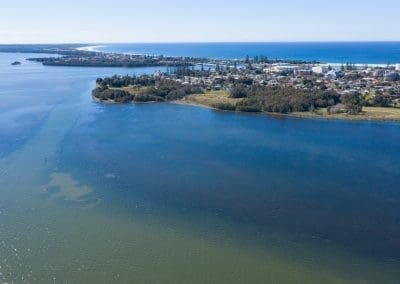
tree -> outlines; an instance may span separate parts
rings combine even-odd
[[[384,107],[388,107],[392,104],[392,100],[390,95],[379,93],[377,93],[373,99],[373,105],[376,106]]]
[[[342,102],[345,106],[346,109],[349,114],[359,114],[362,110],[362,100],[360,94],[351,92],[353,93],[347,93],[343,95],[342,96]]]
[[[230,97],[233,98],[243,98],[247,96],[247,91],[246,86],[242,84],[237,84],[239,85],[235,85],[230,91]]]

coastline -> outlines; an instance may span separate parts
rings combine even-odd
[[[300,59],[315,60],[328,65],[340,65],[348,63],[354,64],[358,66],[368,65],[385,67],[389,62],[391,66],[400,63],[400,58],[393,49],[397,47],[391,47],[387,48],[387,44],[400,44],[399,40],[390,42],[382,41],[351,41],[345,42],[341,41],[301,42],[292,42],[288,41],[276,42],[261,41],[259,42],[221,42],[124,42],[104,44],[104,46],[109,47],[107,53],[119,53],[131,55],[141,55],[156,56],[161,55],[175,57],[187,56],[190,57],[206,57],[210,59],[231,60],[241,60],[245,59],[246,55],[253,57],[257,55],[264,55],[270,58],[291,59]],[[288,49],[278,49],[279,47],[292,46],[292,48],[301,47],[309,47],[308,50],[314,49],[323,50],[336,45],[339,49],[330,49],[319,56],[310,51],[305,53],[300,50],[301,54],[294,57],[292,52],[288,53]],[[194,56],[194,52],[186,52],[182,53],[182,49],[173,49],[180,45],[185,45],[189,50],[193,47],[200,47],[199,55]],[[232,52],[204,52],[206,45],[211,45],[211,48],[216,47],[223,51],[222,47],[234,49]],[[373,45],[378,45],[380,53],[377,50],[373,49],[364,56],[364,52],[360,55],[355,52],[361,47],[376,47]],[[389,57],[379,55],[386,52]],[[340,56],[332,56],[333,53]]]
[[[90,45],[92,46],[87,46],[76,48],[76,50],[80,51],[95,52],[99,52],[98,49],[98,48],[106,46],[104,45]]]
[[[313,120],[311,119],[328,120],[346,121],[363,122],[400,122],[400,109],[394,108],[365,107],[366,111],[361,114],[356,115],[342,114],[332,114],[328,115],[320,114],[309,112],[298,112],[288,113],[256,112],[233,111],[227,110],[222,110],[212,106],[195,102],[188,100],[184,99],[165,102],[163,103],[169,103],[169,104],[185,106],[189,106],[211,110],[221,112],[233,113],[242,114],[252,114],[261,115],[278,118],[293,118],[306,119]],[[398,117],[391,117],[368,116],[368,112],[372,109],[379,110],[383,111],[390,110],[398,112]],[[112,100],[108,100],[104,101],[92,96],[93,101],[96,103],[110,105],[127,105],[126,103],[122,103],[116,102]],[[141,104],[155,104],[161,102],[132,102],[128,104],[134,105]]]
[[[47,45],[44,49],[42,46],[34,44],[6,44],[0,45],[0,52],[15,53],[49,53],[49,51],[54,52],[55,49],[64,48],[72,48],[68,51],[74,50],[84,52],[94,52],[108,54],[116,54],[118,53],[126,55],[145,56],[159,56],[163,54],[162,51],[158,52],[131,51],[127,52],[116,51],[118,50],[102,51],[98,48],[112,46],[113,44],[103,43],[105,44],[73,44],[68,47],[68,44],[53,44]],[[333,66],[340,66],[349,63],[357,67],[368,66],[373,68],[375,67],[379,67],[383,68],[388,66],[392,67],[400,64],[400,58],[396,59],[389,58],[386,60],[378,60],[370,59],[371,61],[367,59],[362,60],[354,59],[347,59],[338,60],[330,58],[314,59],[319,61],[318,65]],[[211,56],[206,58],[210,60],[227,60],[236,61],[245,60],[245,55],[234,57],[219,55],[221,56]],[[284,54],[281,58],[282,62],[289,61],[295,58],[287,58]],[[178,55],[164,55],[165,56],[175,58],[183,57]],[[204,58],[200,54],[197,58]],[[122,43],[126,45],[131,43]],[[271,54],[269,57],[274,58]],[[147,44],[145,43],[137,43],[140,44]],[[268,45],[268,42],[264,43]],[[261,55],[262,51],[259,52]]]
[[[362,106],[361,110],[353,114],[343,110],[331,112],[328,109],[330,105],[321,105],[316,108],[293,111],[289,108],[285,111],[275,110],[256,103],[254,107],[241,107],[247,105],[244,97],[231,97],[228,91],[222,90],[207,91],[203,93],[197,92],[190,93],[190,90],[183,91],[184,86],[179,83],[173,87],[169,85],[170,88],[168,92],[177,91],[187,92],[185,96],[168,98],[163,92],[158,93],[154,90],[155,93],[151,95],[148,94],[138,99],[136,98],[141,92],[136,89],[132,89],[129,84],[137,85],[137,82],[129,82],[127,86],[109,88],[107,81],[102,80],[93,91],[92,96],[95,101],[99,103],[122,104],[127,103],[160,102],[199,107],[221,111],[227,111],[239,113],[245,113],[262,114],[275,117],[290,117],[312,119],[341,120],[354,121],[385,121],[400,122],[400,107],[391,106]],[[146,94],[146,87],[142,87],[143,94]],[[103,90],[101,86],[104,83],[106,84]],[[169,84],[168,81],[163,84]]]
[[[234,113],[243,114],[255,114],[264,115],[272,117],[278,117],[282,118],[289,117],[293,118],[312,119],[334,120],[345,121],[351,121],[390,122],[400,122],[400,109],[394,108],[390,110],[395,110],[399,116],[391,118],[385,117],[380,117],[366,116],[366,113],[372,109],[379,109],[383,110],[388,108],[365,107],[366,111],[363,112],[363,114],[354,115],[344,114],[334,114],[326,115],[309,112],[297,112],[282,114],[284,113],[260,112],[247,112],[239,111],[221,110],[211,106],[198,103],[192,101],[188,101],[183,99],[183,100],[172,101],[168,103],[179,105],[183,105],[203,108],[217,111]]]
[[[111,44],[102,44],[100,45],[93,45],[76,48],[76,50],[80,51],[95,52],[100,52],[108,54],[114,54],[120,52],[114,51],[105,51],[105,52],[98,50],[98,48],[105,47]],[[400,63],[400,61],[395,63],[372,63],[364,62],[354,63],[354,66],[360,67],[364,66],[375,67],[385,67],[389,66],[393,67]],[[166,55],[155,53],[145,52],[139,53],[141,52],[122,52],[120,53],[125,55],[144,56],[166,56],[174,58],[178,58],[182,56],[176,55]],[[342,62],[336,62],[322,61],[317,65],[330,66],[334,66],[339,67],[348,63],[344,61]],[[216,58],[206,58],[212,60],[230,60],[237,61],[244,60],[245,56],[241,57],[235,58],[220,57]],[[285,60],[290,61],[290,58]],[[286,59],[282,59],[283,61]]]

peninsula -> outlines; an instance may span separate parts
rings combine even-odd
[[[86,45],[64,44],[62,45],[0,45],[0,52],[17,52],[50,54],[51,56],[27,59],[50,66],[117,67],[143,67],[154,66],[167,67],[168,71],[164,73],[159,72],[151,76],[99,78],[92,97],[101,102],[127,103],[132,102],[172,102],[199,105],[227,111],[258,112],[294,115],[304,117],[315,117],[346,119],[389,120],[400,120],[400,65],[375,66],[346,64],[328,64],[312,61],[270,59],[264,56],[248,57],[236,60],[230,59],[217,59],[120,54],[116,53],[107,53],[85,50]]]
[[[27,45],[0,45],[0,52],[6,52],[40,54],[46,54],[46,57],[32,57],[27,60],[41,63],[46,66],[97,67],[123,67],[127,68],[148,67],[169,67],[186,66],[201,65],[207,69],[217,65],[228,65],[237,67],[242,66],[253,60],[259,63],[279,63],[288,62],[294,64],[316,64],[319,62],[313,61],[308,62],[300,60],[282,60],[276,59],[272,60],[264,56],[257,56],[253,59],[248,58],[235,60],[223,59],[217,59],[190,57],[177,57],[158,55],[142,55],[99,52],[87,49],[88,45],[70,44],[49,45],[43,44],[29,44]]]
[[[127,76],[115,76],[108,78],[97,78],[97,88],[93,91],[93,98],[100,102],[126,103],[135,102],[170,102],[199,105],[229,111],[275,113],[314,118],[354,119],[367,120],[400,120],[400,73],[396,66],[375,67],[348,65],[333,66],[320,64],[268,63],[260,63],[253,59],[247,61],[246,65],[241,68],[216,64],[212,70],[205,70],[196,66],[175,68],[172,73],[164,73],[158,72],[150,76],[131,77]]]

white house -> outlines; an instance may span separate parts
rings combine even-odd
[[[324,65],[320,65],[312,67],[312,71],[315,73],[320,74],[325,74],[329,71],[329,67]]]
[[[282,72],[287,72],[292,73],[296,70],[299,69],[299,66],[287,64],[279,64],[275,65],[275,63],[272,68],[272,71],[275,72],[279,73]]]
[[[400,63],[398,65],[397,63],[395,67],[396,71],[400,71]]]
[[[333,70],[329,71],[325,73],[325,78],[329,80],[335,80],[338,76],[337,72]]]

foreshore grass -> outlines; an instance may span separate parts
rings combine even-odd
[[[295,112],[287,114],[282,114],[283,116],[288,116],[306,118],[338,119],[341,120],[355,120],[388,121],[400,121],[400,108],[378,107],[364,107],[362,113],[355,115],[344,113],[332,114],[328,114],[328,110],[324,108],[311,112]],[[209,91],[205,93],[188,96],[179,101],[181,103],[214,108],[219,104],[226,104],[235,105],[243,99],[234,99],[229,97],[229,91]],[[267,113],[265,114],[277,115],[281,115],[281,114],[271,113]]]
[[[190,104],[199,105],[214,108],[219,104],[227,104],[236,105],[242,99],[234,99],[229,97],[229,92],[227,91],[209,91],[202,94],[198,94],[187,96],[186,97],[182,99],[182,102]]]
[[[328,114],[327,109],[320,109],[316,111],[312,112],[295,112],[290,114],[297,117],[312,118],[324,118],[331,119],[354,120],[361,120],[384,121],[400,121],[400,108],[380,107],[363,107],[363,111],[359,114],[353,115],[345,113],[332,114]]]
[[[329,114],[328,113],[327,109],[323,108],[308,112],[296,112],[285,114],[263,112],[266,114],[284,116],[288,116],[306,118],[315,118],[343,120],[390,121],[400,121],[400,108],[386,107],[363,107],[363,111],[359,114],[353,115],[345,113]],[[219,105],[229,105],[235,108],[236,106],[242,99],[229,98],[229,92],[225,90],[219,91],[210,91],[200,94],[189,95],[180,100],[173,102],[176,103],[193,105],[217,109]],[[130,87],[115,88],[111,88],[127,91],[132,94],[142,93],[146,91],[145,87],[140,88],[129,86]]]
[[[133,95],[144,92],[147,88],[145,87],[140,87],[128,86],[126,87],[109,87],[109,89],[114,90],[121,90],[126,91]]]

